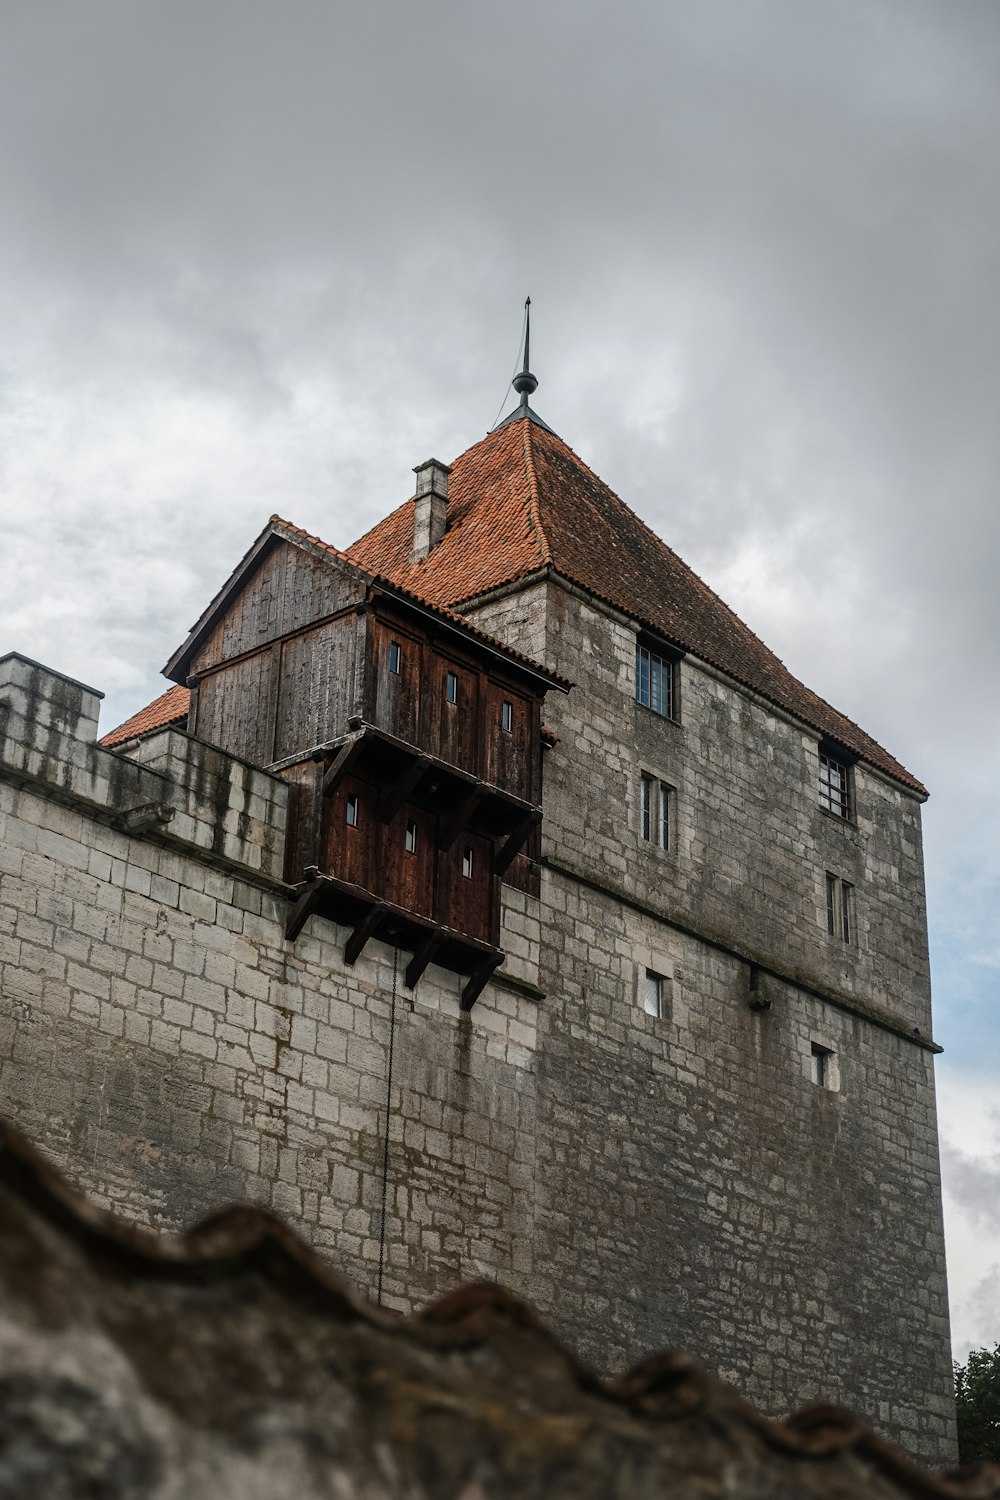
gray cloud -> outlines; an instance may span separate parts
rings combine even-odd
[[[0,17],[0,429],[4,640],[108,689],[107,726],[157,691],[156,670],[273,509],[343,544],[408,494],[411,465],[433,452],[446,460],[486,431],[510,370],[524,293],[534,296],[537,405],[549,421],[818,690],[868,727],[933,787],[926,823],[940,1033],[958,1051],[995,1047],[993,917],[1000,892],[1000,820],[993,787],[1000,722],[996,684],[1000,341],[1000,13],[991,0],[706,0],[608,6],[593,0],[331,4],[326,0],[50,0],[6,5]]]

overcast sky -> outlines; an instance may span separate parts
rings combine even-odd
[[[524,295],[533,295],[534,404],[548,422],[732,604],[797,674],[870,731],[932,788],[925,816],[950,1259],[956,1349],[1000,1341],[1000,1086],[997,1081],[1000,861],[998,486],[1000,471],[1000,7],[995,0],[532,0],[357,0],[6,0],[0,7],[0,641],[105,690],[104,730],[163,690],[157,671],[273,510],[342,546],[411,493],[414,463],[454,457],[492,425],[514,360]]]

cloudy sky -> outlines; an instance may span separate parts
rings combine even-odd
[[[411,467],[431,454],[449,460],[493,424],[514,359],[524,294],[532,296],[536,409],[748,620],[799,676],[868,728],[933,789],[925,816],[949,1238],[956,1349],[1000,1341],[999,766],[997,477],[1000,472],[1000,6],[991,0],[506,0],[281,0],[7,0],[0,8],[0,642],[103,688],[107,729],[159,691],[158,670],[272,510],[344,545],[411,492]]]

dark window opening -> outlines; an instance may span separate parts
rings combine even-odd
[[[845,764],[821,752],[819,756],[819,803],[820,807],[844,819],[850,818],[849,771]]]
[[[401,648],[398,642],[394,641],[390,644],[389,655],[389,671],[397,675],[401,670]]]
[[[463,853],[462,870],[463,876],[467,878],[472,878],[473,872],[473,848],[466,846]]]
[[[346,800],[346,822],[348,827],[356,827],[358,824],[358,818],[359,808],[357,795],[351,793]]]
[[[458,675],[452,672],[448,672],[446,678],[446,698],[449,703],[457,703],[458,693]]]
[[[635,695],[638,702],[667,718],[674,718],[674,701],[673,662],[653,652],[640,644],[636,646],[636,686]]]
[[[417,827],[415,821],[407,821],[405,835],[405,849],[407,853],[415,853],[416,849],[417,833]]]
[[[655,778],[644,773],[640,777],[640,837],[666,851],[670,849],[670,808],[671,788]]]
[[[851,884],[828,872],[826,878],[826,909],[827,929],[829,936],[838,936],[846,943],[851,944],[854,940],[854,929],[852,908],[853,896],[853,888]]]
[[[821,1087],[828,1088],[832,1086],[832,1050],[816,1042],[811,1042],[811,1074],[813,1082]]]
[[[645,1014],[661,1019],[663,1012],[663,990],[664,982],[663,977],[652,970],[646,969],[645,972],[643,1001]]]
[[[501,729],[508,732],[512,731],[513,707],[512,703],[508,701],[502,702],[501,717]]]

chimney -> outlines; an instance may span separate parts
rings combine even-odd
[[[449,467],[435,459],[430,459],[413,469],[417,477],[414,508],[413,546],[409,561],[415,561],[425,557],[441,541],[447,526],[447,507]]]

